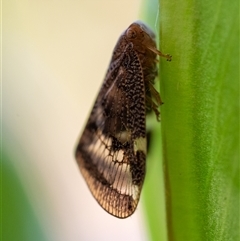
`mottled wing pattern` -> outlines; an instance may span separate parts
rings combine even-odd
[[[106,211],[115,216],[121,218],[125,218],[131,215],[136,209],[139,199],[145,175],[146,145],[146,128],[145,130],[146,110],[154,111],[158,121],[161,117],[158,108],[162,103],[159,93],[153,88],[154,80],[157,74],[156,67],[157,59],[157,55],[164,57],[171,62],[171,55],[162,53],[156,49],[155,34],[143,23],[137,20],[127,28],[120,37],[115,47],[108,71],[105,79],[76,150],[76,158],[80,169],[93,195],[98,202]]]
[[[92,194],[98,202],[106,211],[115,216],[121,218],[125,218],[131,215],[136,209],[144,179],[145,173],[146,145],[145,114],[145,89],[143,79],[143,74],[141,64],[137,54],[133,48],[132,43],[126,46],[124,53],[115,62],[109,70],[105,80],[96,101],[76,150],[76,158],[82,173]]]

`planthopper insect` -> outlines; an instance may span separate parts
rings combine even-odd
[[[107,73],[88,120],[84,130],[76,148],[75,156],[81,172],[92,194],[97,201],[107,212],[116,217],[121,218],[126,218],[133,214],[137,206],[144,180],[146,168],[146,112],[153,109],[159,121],[160,113],[158,109],[162,102],[159,94],[153,85],[157,72],[156,64],[157,62],[157,55],[164,57],[170,62],[171,56],[167,54],[165,55],[156,49],[155,36],[153,32],[142,22],[136,21],[127,28],[120,37],[115,47]]]

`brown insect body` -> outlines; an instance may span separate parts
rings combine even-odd
[[[157,50],[153,32],[141,22],[135,22],[122,34],[114,50],[108,71],[87,123],[76,150],[76,157],[80,170],[84,177],[91,192],[100,205],[109,213],[119,218],[125,218],[131,215],[136,209],[144,179],[145,173],[146,151],[146,110],[153,110],[159,119],[159,115],[158,106],[162,103],[160,96],[153,86],[154,80],[157,74],[156,67],[157,62],[156,57],[160,55],[170,60],[171,56],[163,54]]]

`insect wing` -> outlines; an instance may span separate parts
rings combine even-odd
[[[136,209],[144,179],[145,173],[146,145],[146,129],[145,120],[146,116],[144,80],[141,63],[131,44],[127,45],[123,54],[117,59],[109,70],[96,101],[76,150],[76,157],[80,170],[84,177],[91,192],[100,205],[108,212],[113,215],[120,218],[125,218],[131,215]]]

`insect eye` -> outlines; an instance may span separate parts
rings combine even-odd
[[[135,31],[131,29],[128,29],[127,32],[127,37],[130,39],[136,38],[137,35]]]

